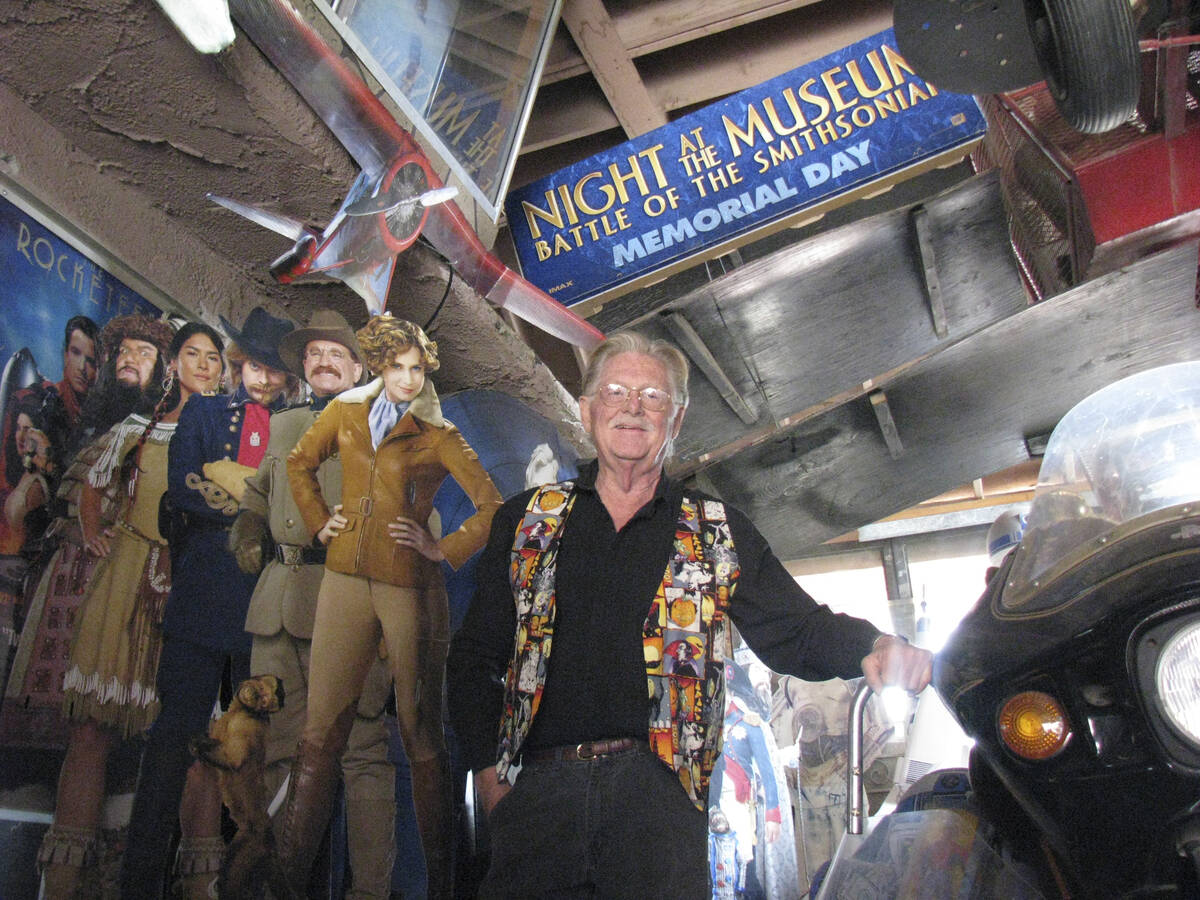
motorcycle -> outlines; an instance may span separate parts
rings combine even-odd
[[[1074,407],[1056,427],[1047,445],[1025,533],[936,658],[933,688],[974,743],[967,769],[937,772],[915,785],[890,815],[834,860],[818,896],[1200,897],[1200,361],[1143,371],[1100,390]],[[861,783],[852,756],[848,800],[849,830],[862,832]],[[861,713],[861,697],[851,714],[852,732]]]

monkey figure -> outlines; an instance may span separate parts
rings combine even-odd
[[[254,897],[268,875],[272,836],[264,779],[266,731],[270,714],[282,708],[284,701],[283,684],[273,675],[258,675],[241,682],[227,711],[210,725],[207,733],[195,736],[190,743],[191,753],[218,770],[221,797],[238,831],[226,853],[218,879],[218,895],[223,898]]]

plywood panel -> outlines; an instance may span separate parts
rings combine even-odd
[[[905,453],[892,460],[866,398],[843,404],[733,458],[704,469],[704,477],[730,502],[746,511],[783,558],[795,557],[827,539],[896,512],[974,478],[1025,460],[1024,437],[1049,431],[1072,405],[1107,383],[1154,366],[1200,357],[1200,313],[1194,303],[1197,246],[1192,244],[1164,252],[995,323],[883,384]]]
[[[915,363],[1026,307],[1026,296],[1008,245],[1005,219],[996,180],[992,174],[973,178],[925,202],[931,244],[937,259],[948,328],[945,339],[936,335],[909,209],[900,209],[837,228],[741,267],[668,307],[686,316],[740,392],[761,416],[749,428],[720,414],[720,397],[700,375],[692,378],[695,412],[685,423],[677,448],[678,463],[685,468],[767,435],[783,423],[866,392],[865,384]]]

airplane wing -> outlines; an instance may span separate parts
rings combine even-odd
[[[457,205],[452,201],[429,208],[423,234],[447,258],[458,273],[470,286],[494,305],[507,310],[550,334],[590,352],[605,340],[603,333],[506,266],[485,248]]]
[[[234,212],[252,222],[292,240],[297,241],[307,233],[304,223],[257,206],[242,203],[210,192],[206,194],[206,199]]]
[[[404,155],[416,155],[425,163],[430,191],[445,187],[416,141],[402,128],[357,74],[324,41],[286,0],[229,0],[234,20],[312,107],[370,177],[384,176],[393,161]],[[480,295],[555,336],[590,351],[605,339],[603,333],[509,269],[484,246],[456,203],[450,199],[428,209],[424,231],[430,241]]]
[[[372,178],[386,171],[389,162],[403,151],[416,149],[415,142],[371,92],[366,85],[285,0],[231,0],[229,6],[233,18],[255,44],[295,88],[346,148],[361,168]]]

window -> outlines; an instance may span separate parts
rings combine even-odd
[[[895,630],[888,602],[884,573],[879,553],[871,549],[811,558],[787,564],[788,570],[811,596],[834,611],[867,619],[881,631],[890,632]]]
[[[561,0],[535,0],[502,3],[474,0],[317,0],[316,4],[379,83],[493,219],[497,221],[559,12]]]

